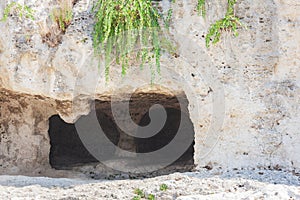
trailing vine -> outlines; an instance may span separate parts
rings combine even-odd
[[[235,36],[238,36],[237,26],[243,26],[243,25],[238,17],[235,16],[234,10],[234,6],[236,2],[236,0],[228,0],[228,5],[226,13],[224,18],[221,19],[212,24],[209,29],[205,39],[206,47],[208,48],[210,47],[210,43],[215,44],[220,41],[220,37],[222,32],[225,31],[233,32],[234,37]],[[205,1],[203,0],[198,0],[201,1]]]
[[[169,9],[166,14],[160,14],[150,0],[97,0],[94,6],[93,10],[95,14],[95,21],[93,35],[93,41],[94,49],[97,54],[104,55],[105,59],[105,73],[106,81],[109,81],[110,65],[115,64],[121,66],[122,72],[122,76],[126,74],[130,62],[134,61],[140,63],[141,69],[146,62],[150,63],[154,58],[156,69],[150,64],[152,76],[156,73],[160,74],[160,59],[162,50],[161,46],[168,43],[168,47],[172,46],[169,41],[161,37],[160,31],[161,29],[160,22],[163,21],[165,28],[169,28],[172,17],[173,10]],[[243,25],[238,17],[235,16],[234,7],[236,0],[228,0],[228,6],[224,18],[217,21],[211,25],[205,38],[205,42],[207,49],[212,44],[219,42],[222,31],[228,31],[233,32],[234,36],[238,35],[237,27]],[[206,0],[198,0],[197,10],[200,15],[206,17]],[[176,1],[172,0],[173,4]]]
[[[160,30],[158,11],[153,7],[150,0],[98,0],[94,6],[95,16],[95,21],[93,36],[93,42],[96,53],[104,54],[105,58],[105,73],[106,81],[108,81],[109,77],[110,66],[113,61],[112,56],[116,57],[115,63],[122,67],[122,75],[125,75],[130,61],[133,59],[140,62],[141,68],[144,63],[153,59],[155,60],[156,70],[152,70],[152,77],[156,71],[159,75],[160,71],[160,62],[161,50],[159,30]]]

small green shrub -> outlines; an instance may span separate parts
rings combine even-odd
[[[2,21],[6,21],[9,16],[12,12],[14,12],[18,14],[19,18],[24,18],[22,17],[28,18],[32,20],[34,20],[34,16],[33,15],[34,11],[29,7],[26,5],[21,5],[20,3],[14,2],[12,2],[5,7],[3,16],[1,20]]]
[[[234,6],[236,2],[236,0],[228,0],[228,6],[227,11],[224,18],[217,21],[209,27],[208,34],[207,34],[205,39],[207,49],[209,46],[210,48],[210,43],[215,44],[218,42],[219,42],[221,34],[224,31],[228,31],[233,32],[234,36],[238,36],[237,26],[243,26],[243,24],[241,23],[239,18],[235,16],[234,11]]]
[[[139,196],[135,196],[131,199],[134,200],[141,200],[141,197]]]
[[[137,187],[134,191],[134,194],[138,195],[139,197],[144,198],[145,196],[145,195],[144,191],[138,188]]]
[[[161,184],[160,187],[161,192],[162,191],[166,191],[168,188],[169,187],[165,184]]]
[[[147,198],[149,200],[155,200],[155,196],[153,194],[149,194]]]
[[[148,194],[146,198],[146,196],[145,192],[142,190],[138,188],[137,187],[134,191],[134,195],[135,194],[137,195],[133,197],[132,200],[140,200],[142,199],[155,200],[155,196],[152,194]]]

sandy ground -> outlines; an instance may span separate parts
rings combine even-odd
[[[246,200],[257,199],[300,199],[300,175],[290,172],[266,170],[235,170],[222,173],[211,171],[203,170],[198,172],[182,173],[176,173],[159,177],[134,180],[85,180],[57,178],[14,176],[0,176],[0,199],[59,199],[63,200],[90,199],[132,199],[137,195],[133,192],[137,188],[144,192],[145,197],[140,199],[147,199],[151,193],[156,199],[163,200],[171,200],[175,199],[180,200],[211,199],[242,199]],[[162,184],[166,184],[168,188],[164,191],[159,190]]]

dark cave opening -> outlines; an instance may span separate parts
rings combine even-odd
[[[51,145],[49,158],[50,164],[53,168],[60,169],[67,169],[71,167],[83,165],[86,163],[94,163],[99,161],[92,156],[83,144],[79,136],[74,124],[69,124],[63,121],[58,115],[53,115],[49,120],[49,127],[50,145]],[[102,112],[97,112],[98,121],[103,129],[105,133],[110,133],[106,135],[114,145],[117,145],[120,135],[114,123],[107,115]],[[106,155],[106,158],[109,159],[115,154],[113,148],[110,155]],[[98,145],[102,148],[107,148],[100,144]]]
[[[183,127],[183,131],[185,131],[185,136],[181,137],[181,141],[192,137],[193,142],[178,159],[169,165],[165,170],[169,167],[170,171],[190,171],[194,165],[194,130],[193,125],[190,119],[187,107],[188,102],[184,94],[175,96],[157,93],[138,93],[132,95],[129,104],[129,109],[131,118],[139,127],[144,127],[150,123],[149,112],[149,108],[155,104],[159,104],[163,106],[167,114],[166,122],[161,130],[154,136],[147,138],[139,138],[139,128],[136,133],[136,137],[129,136],[118,128],[113,118],[110,100],[106,101],[95,100],[95,108],[96,114],[99,124],[110,141],[116,146],[127,151],[136,152],[138,157],[142,153],[152,152],[160,149],[167,145],[173,140],[177,133],[179,126]],[[50,164],[54,169],[70,169],[87,165],[100,162],[90,154],[81,141],[75,126],[75,124],[69,124],[63,121],[58,115],[54,115],[49,120],[49,134],[51,147],[49,156]],[[105,156],[105,160],[114,160],[117,153],[116,148],[108,150]],[[149,164],[159,164],[159,159],[153,161],[149,161]],[[182,109],[177,98],[181,98],[181,102],[184,102],[184,106]],[[99,144],[99,150],[107,148],[104,144]],[[77,120],[80,120],[86,116],[82,116]],[[123,161],[128,158],[124,157]]]
[[[136,150],[137,153],[144,153],[156,151],[164,147],[170,143],[178,133],[179,129],[179,126],[181,126],[182,131],[185,131],[184,136],[180,139],[185,140],[189,140],[190,138],[194,138],[193,124],[187,114],[183,113],[179,110],[174,108],[164,108],[167,114],[167,118],[166,122],[164,126],[158,133],[151,137],[147,138],[142,138],[138,137],[139,135],[139,131],[137,131],[137,137],[135,138]],[[194,159],[193,161],[194,151],[194,139],[192,143],[189,148],[174,162],[170,165],[193,165]],[[145,113],[141,119],[139,125],[143,127],[149,124],[151,120],[149,116],[149,112]],[[149,162],[153,163],[157,162],[156,160],[152,160]],[[179,146],[176,147],[180,148]],[[155,163],[158,164],[160,163]]]

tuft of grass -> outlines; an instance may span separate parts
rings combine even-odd
[[[169,187],[165,184],[161,184],[160,187],[161,192],[162,191],[166,191],[168,188]]]
[[[225,31],[233,32],[234,37],[235,36],[238,36],[237,26],[243,26],[243,25],[238,17],[235,16],[234,11],[234,6],[236,2],[236,0],[228,0],[228,6],[227,11],[224,18],[217,21],[213,24],[211,25],[205,38],[206,46],[208,49],[210,47],[210,43],[215,44],[220,41],[220,37],[222,32]]]
[[[29,19],[34,20],[34,16],[33,15],[34,12],[29,6],[25,5],[21,5],[20,3],[14,2],[12,2],[6,6],[4,10],[3,17],[2,16],[1,21],[6,21],[7,19],[13,12],[18,14],[19,18],[23,18],[24,17]]]
[[[69,26],[73,17],[72,6],[73,2],[70,0],[61,0],[58,7],[53,9],[50,15],[51,18],[53,22],[57,24],[58,28],[63,32],[65,32],[67,27]]]

